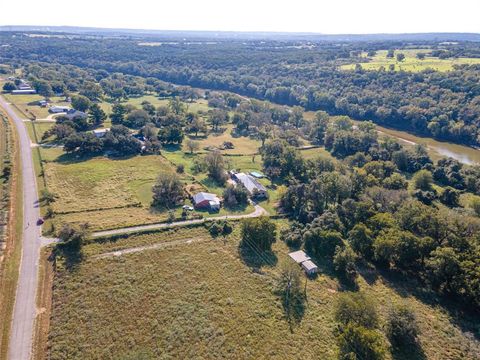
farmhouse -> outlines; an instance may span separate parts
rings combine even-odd
[[[71,108],[67,106],[51,106],[48,111],[51,113],[67,113]]]
[[[220,209],[220,199],[215,194],[203,192],[199,192],[193,196],[193,202],[196,209],[209,209],[215,211],[219,211]]]
[[[22,83],[21,83],[17,86],[18,90],[32,90],[31,86],[28,84],[24,82]]]
[[[303,250],[299,250],[291,253],[289,253],[289,257],[293,259],[296,263],[301,265],[301,266],[307,275],[313,275],[317,273],[318,272],[318,268],[317,266],[311,259]]]
[[[87,118],[87,114],[84,112],[73,109],[69,109],[64,116],[70,119],[71,120],[78,118],[85,119]]]
[[[231,176],[239,183],[243,184],[251,196],[254,197],[264,198],[268,197],[267,189],[252,176],[244,173],[237,173]]]
[[[93,134],[98,138],[101,138],[105,136],[108,131],[110,131],[110,128],[104,128],[100,129],[97,129],[93,130]]]

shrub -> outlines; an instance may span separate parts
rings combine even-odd
[[[276,224],[267,217],[261,216],[262,217],[245,219],[242,222],[242,227],[241,231],[242,235],[242,245],[245,246],[246,245],[252,247],[257,248],[264,251],[271,251],[271,246],[276,240]]]
[[[376,328],[378,324],[378,316],[374,305],[370,298],[369,298],[364,294],[360,292],[346,292],[341,294],[336,305],[335,314],[335,319],[343,325],[353,324],[357,326],[361,326],[370,329]]]
[[[405,305],[396,305],[391,308],[388,313],[386,332],[392,344],[398,346],[402,346],[414,344],[416,342],[419,330],[414,312]]]
[[[353,324],[349,324],[342,328],[337,337],[338,345],[339,345],[340,359],[350,360],[351,359],[357,359],[380,360],[385,358],[385,346],[380,333],[378,331],[359,326]]]

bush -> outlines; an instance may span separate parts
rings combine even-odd
[[[354,325],[370,329],[376,328],[378,324],[378,317],[375,306],[371,300],[371,299],[362,293],[358,292],[346,292],[341,294],[336,305],[335,314],[335,319],[343,325],[353,324]]]
[[[159,207],[167,207],[167,208],[175,206],[181,203],[184,197],[183,185],[177,174],[168,172],[162,172],[157,179],[156,183],[153,187],[153,205]]]
[[[414,344],[416,342],[419,331],[414,312],[405,305],[396,305],[389,310],[386,328],[386,333],[393,345],[398,346],[406,346]]]
[[[234,207],[238,205],[245,206],[248,202],[248,191],[243,185],[239,184],[237,186],[229,185],[225,190],[223,194],[224,202],[225,206],[230,208]]]
[[[359,326],[353,324],[349,324],[342,328],[339,332],[337,339],[339,347],[340,359],[351,360],[351,359],[380,360],[385,358],[385,346],[381,335],[378,331]]]
[[[412,179],[414,188],[419,190],[428,191],[432,189],[433,177],[431,172],[427,170],[421,170],[416,173],[415,174]]]
[[[335,252],[337,246],[343,247],[344,245],[343,240],[340,233],[333,231],[324,231],[319,228],[315,228],[309,230],[304,233],[303,238],[305,245],[307,251],[314,254],[318,256],[325,256],[331,260]]]
[[[179,174],[183,174],[184,172],[184,166],[183,164],[179,164],[178,166],[177,164],[176,171]]]
[[[356,268],[355,263],[357,259],[357,256],[350,246],[341,247],[337,246],[333,260],[335,270],[342,278],[348,282],[353,284],[358,274]]]
[[[271,246],[276,240],[276,224],[267,217],[261,216],[261,217],[245,219],[242,222],[242,227],[241,231],[242,235],[242,246],[249,246],[264,251],[271,251]]]

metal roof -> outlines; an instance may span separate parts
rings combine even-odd
[[[304,262],[310,260],[310,258],[303,250],[299,250],[291,253],[289,253],[289,255],[295,262],[299,263],[299,264]]]
[[[310,260],[308,260],[303,262],[302,262],[301,266],[307,271],[309,271],[318,270],[318,269],[317,265]]]
[[[220,202],[220,200],[217,195],[210,193],[203,192],[199,192],[193,196],[193,200],[195,204],[197,204],[206,200],[206,201]]]
[[[236,178],[243,184],[248,191],[252,194],[255,189],[260,192],[265,192],[268,190],[253,177],[244,173],[238,173],[234,175],[236,176]]]

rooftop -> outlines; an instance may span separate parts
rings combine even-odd
[[[316,270],[318,269],[317,265],[310,260],[308,260],[301,263],[302,267],[307,271],[311,271]]]
[[[203,192],[199,192],[193,196],[193,200],[195,204],[199,203],[206,200],[209,202],[213,202],[218,203],[220,202],[220,200],[216,194],[209,193]]]
[[[254,189],[258,190],[256,191],[266,192],[267,190],[266,188],[253,177],[244,173],[238,173],[235,175],[240,182],[245,186],[250,193],[253,193]]]
[[[295,262],[299,263],[299,264],[310,260],[310,258],[303,250],[299,250],[294,252],[288,254]]]

